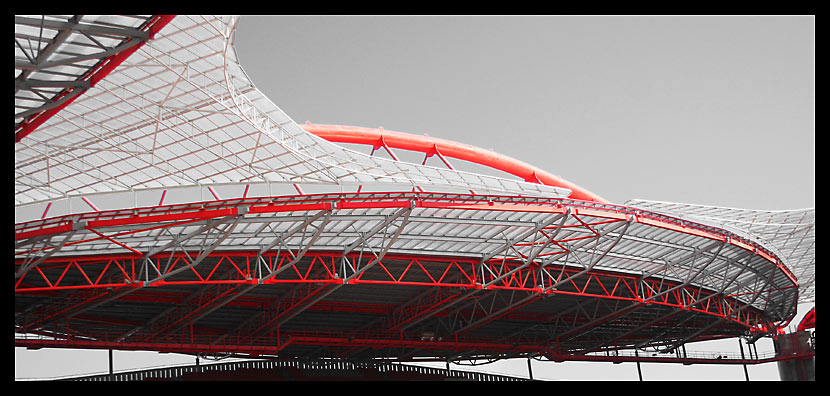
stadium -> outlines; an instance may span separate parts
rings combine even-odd
[[[548,361],[647,362],[743,365],[777,361],[784,379],[814,379],[814,310],[791,334],[784,331],[795,318],[798,304],[815,304],[814,209],[765,211],[642,200],[615,204],[557,175],[497,152],[439,138],[378,128],[295,122],[254,86],[237,57],[233,39],[240,18],[205,16],[15,16],[15,347],[174,352],[208,359],[247,358],[254,362],[84,378],[99,380],[204,379],[338,380],[429,379],[512,380],[466,373],[412,368],[402,363],[435,362],[480,364],[509,359]],[[776,339],[775,355],[702,356],[686,353],[686,344],[738,337],[749,345],[764,337]],[[488,172],[460,170],[462,160]]]

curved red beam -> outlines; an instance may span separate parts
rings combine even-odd
[[[813,307],[805,316],[799,324],[797,330],[799,332],[809,329],[815,328],[815,307]]]
[[[583,188],[538,168],[510,157],[492,151],[469,145],[437,138],[381,129],[350,126],[330,125],[322,125],[306,123],[302,126],[305,130],[331,142],[342,143],[351,143],[371,145],[378,148],[382,146],[426,153],[429,156],[437,154],[470,162],[500,170],[519,177],[528,182],[570,189],[572,192],[568,199],[573,199],[603,203],[611,203],[603,198]]]

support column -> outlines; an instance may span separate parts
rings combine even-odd
[[[533,380],[533,377],[531,363],[531,358],[529,357],[528,356],[527,361],[529,377],[530,380]]]
[[[742,360],[745,360],[745,356],[743,348],[741,339],[739,338],[738,337],[739,345],[741,352]],[[749,381],[749,378],[747,366],[744,362],[743,367],[745,375],[746,381]]]
[[[108,380],[112,381],[114,380],[113,359],[113,350],[109,348],[108,352],[109,372]]]
[[[638,360],[636,362],[639,379],[639,381],[643,381],[643,379],[640,364],[639,359],[636,359]],[[639,350],[635,349],[635,356],[638,358],[639,358],[639,355],[638,351]]]
[[[808,331],[803,331],[786,334],[781,334],[773,339],[776,350],[776,357],[780,358],[787,357],[792,357],[786,360],[779,360],[777,363],[780,377],[782,381],[815,381],[815,355],[802,358],[794,358],[799,355],[814,352],[814,349],[809,344],[810,335]]]

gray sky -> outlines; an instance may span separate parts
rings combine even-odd
[[[374,127],[433,136],[495,150],[546,170],[582,186],[615,203],[637,198],[754,209],[795,209],[815,206],[815,17],[808,17],[377,17],[250,17],[240,19],[235,41],[241,63],[257,87],[296,121]],[[15,377],[27,377],[46,372],[61,375],[107,370],[107,351],[25,351],[15,348]],[[638,379],[635,364],[534,363],[534,376],[551,379]],[[741,366],[695,366],[642,364],[644,379],[743,380]],[[175,362],[190,363],[192,358],[173,355],[116,352],[116,370]],[[778,380],[775,363],[749,367],[751,379]],[[485,366],[480,370],[526,375],[525,361]],[[700,345],[697,350],[737,352],[736,339]],[[758,351],[772,350],[771,341],[761,340]]]
[[[554,173],[618,204],[636,198],[758,209],[791,209],[815,206],[815,17],[544,17],[406,17],[250,17],[241,18],[235,40],[239,58],[255,84],[295,121],[377,127],[444,138],[495,150]]]

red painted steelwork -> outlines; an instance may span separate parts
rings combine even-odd
[[[351,198],[336,198],[323,201],[318,198],[324,195],[259,198],[250,198],[246,201],[230,200],[204,202],[199,210],[191,210],[188,204],[143,208],[127,213],[120,211],[106,211],[89,213],[80,215],[79,221],[87,221],[87,228],[147,223],[158,223],[177,220],[193,221],[239,214],[238,207],[247,206],[248,213],[324,209],[412,207],[430,208],[532,212],[563,213],[565,205],[574,209],[574,215],[585,215],[619,221],[630,219],[634,222],[722,241],[726,240],[726,233],[722,230],[663,215],[653,214],[618,205],[604,205],[600,207],[586,207],[578,201],[556,200],[535,203],[502,201],[494,204],[491,198],[504,198],[496,196],[472,196],[463,198],[445,199],[433,196],[413,194],[408,201],[397,198],[386,198],[372,194],[356,194]],[[62,233],[73,229],[73,219],[79,215],[68,215],[55,218],[16,224],[15,241],[33,237]],[[795,284],[799,284],[792,274],[777,257],[763,247],[751,241],[742,241],[732,235],[729,243],[760,255],[777,266]],[[286,202],[276,203],[270,199],[289,198]],[[71,245],[91,241],[82,240],[67,243]],[[177,224],[164,224],[157,227],[169,227]],[[17,252],[17,256],[30,252]]]
[[[813,307],[805,316],[799,324],[797,330],[798,332],[803,331],[808,329],[815,328],[815,307]]]
[[[554,289],[543,291],[540,287],[550,287],[557,279],[566,279],[580,273],[581,269],[550,265],[541,268],[536,264],[521,269],[489,286],[487,290],[516,290],[537,293],[539,298],[548,295],[569,295],[662,305],[711,315],[750,327],[763,323],[762,313],[755,310],[740,311],[741,303],[731,298],[713,294],[691,285],[679,287],[677,283],[661,279],[639,279],[634,275],[595,270],[585,273],[582,278],[574,278]],[[106,289],[115,287],[148,289],[156,287],[193,284],[212,285],[242,285],[256,283],[250,279],[252,268],[243,264],[257,252],[213,252],[208,257],[221,258],[210,268],[200,272],[192,271],[191,279],[161,280],[145,287],[135,283],[135,257],[116,256],[76,258],[50,265],[42,264],[36,269],[59,270],[62,278],[50,280],[42,271],[30,271],[16,282],[15,293],[28,293],[55,290],[99,289],[106,295]],[[518,262],[488,262],[484,277],[473,269],[478,260],[458,258],[420,257],[388,254],[385,260],[410,260],[409,270],[394,276],[383,262],[378,262],[370,280],[364,277],[368,271],[349,281],[350,285],[368,284],[443,287],[454,289],[480,290],[484,284],[520,266]],[[264,280],[262,284],[294,284],[309,288],[300,298],[286,298],[284,304],[299,306],[329,285],[343,284],[343,280],[335,277],[337,260],[342,254],[335,252],[307,252],[310,264],[294,265],[280,276]],[[288,253],[269,253],[264,255],[270,270],[278,269],[292,259]],[[84,273],[82,284],[61,285],[63,275],[71,270]],[[170,257],[174,259],[168,272],[173,271],[183,258],[188,256],[184,253],[161,253],[153,258],[164,259]],[[293,309],[284,306],[277,316],[264,321],[271,324]],[[234,272],[234,279],[214,279],[214,273]],[[418,311],[430,312],[436,301],[408,313],[413,316]],[[31,280],[47,284],[41,287],[23,281],[29,277],[36,277]],[[360,253],[346,255],[352,259],[359,259]],[[389,327],[394,329],[408,320],[404,320]],[[664,290],[673,289],[670,293],[659,294]],[[435,299],[446,303],[446,297]],[[690,306],[695,299],[701,301]]]
[[[89,86],[92,87],[99,81],[105,77],[113,70],[143,45],[144,43],[138,44],[104,59],[84,75],[80,80],[90,82]],[[81,94],[74,94],[76,95],[60,105],[42,112],[34,115],[27,120],[23,122],[15,132],[15,141],[16,143],[31,133],[44,122],[74,101]],[[176,15],[156,15],[145,27],[150,39],[173,19]],[[83,89],[81,88],[75,88],[63,92],[59,97],[54,98],[55,101],[72,94],[74,90]]]
[[[442,139],[380,129],[350,126],[305,124],[302,126],[305,130],[331,142],[364,144],[371,145],[375,148],[381,147],[389,147],[422,152],[429,156],[437,154],[443,161],[444,156],[463,160],[497,169],[519,177],[528,182],[571,189],[572,193],[569,198],[604,203],[610,202],[589,191],[557,176],[513,158],[498,153],[473,146]]]
[[[141,279],[143,253],[129,240],[146,230],[173,227],[213,218],[282,211],[324,211],[411,208],[484,211],[562,213],[575,219],[571,224],[560,223],[559,227],[584,231],[557,237],[551,225],[537,230],[543,237],[518,242],[514,246],[559,245],[545,255],[565,254],[568,241],[602,238],[598,225],[632,222],[721,241],[734,237],[726,231],[632,208],[561,199],[398,193],[377,193],[246,198],[79,214],[16,224],[16,237],[88,229],[81,239],[65,243],[63,248],[105,239],[132,252],[106,254],[47,257],[15,280],[15,294],[21,296],[45,296],[60,292],[63,298],[25,313],[18,326],[35,334],[47,330],[66,335],[64,347],[100,348],[126,336],[116,349],[195,351],[206,344],[214,345],[205,351],[259,354],[279,353],[287,346],[327,347],[335,356],[361,356],[378,348],[439,349],[441,354],[459,347],[499,353],[508,339],[478,339],[476,333],[480,327],[497,320],[538,323],[552,320],[540,312],[519,310],[549,295],[593,300],[602,311],[612,307],[606,316],[590,315],[591,309],[556,316],[556,326],[565,326],[553,349],[563,352],[578,343],[611,347],[643,341],[637,332],[614,337],[614,346],[582,330],[599,323],[641,327],[641,320],[627,318],[628,312],[638,309],[685,312],[710,331],[693,337],[697,340],[734,333],[736,326],[757,332],[769,323],[763,310],[735,296],[726,296],[680,281],[595,269],[529,262],[522,251],[482,261],[480,257],[428,256],[391,252],[378,259],[370,268],[345,279],[337,274],[344,257],[358,269],[370,258],[364,252],[306,251],[298,262],[290,251],[222,250],[208,252],[199,266],[187,267],[197,252],[170,251],[153,254],[145,270],[158,272],[158,280]],[[401,306],[366,306],[325,300],[330,293],[356,291],[361,287],[420,287],[424,291]],[[129,324],[108,324],[94,309],[105,302],[171,304],[172,310],[132,331]],[[370,326],[340,331],[283,324],[306,311],[370,313],[387,316]],[[192,323],[225,305],[252,308],[257,312],[241,325],[220,334]],[[459,314],[471,320],[445,336],[442,344],[422,340],[417,324],[433,316],[439,321],[452,320]],[[474,298],[504,295],[517,292],[521,300],[493,300],[497,309],[483,310],[465,305]],[[271,301],[236,298],[259,285],[281,291],[278,299]],[[16,271],[37,250],[46,251],[55,247],[35,245],[16,254]],[[511,347],[524,342],[538,354],[538,339],[516,336],[509,339]],[[757,253],[761,247],[752,241],[733,245]],[[195,293],[177,292],[196,285],[200,286]],[[764,258],[778,265],[774,254]],[[258,279],[257,273],[275,275]]]

